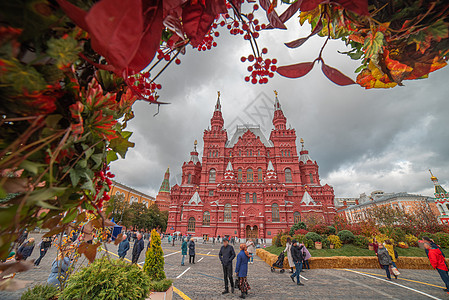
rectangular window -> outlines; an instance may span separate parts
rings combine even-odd
[[[213,190],[210,190],[209,192],[209,196],[213,196],[214,194]]]
[[[313,184],[314,182],[312,173],[309,174],[310,179],[310,183]]]

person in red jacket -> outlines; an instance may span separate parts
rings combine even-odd
[[[431,264],[438,272],[441,278],[445,284],[447,288],[443,290],[449,293],[449,282],[448,267],[445,261],[445,259],[441,251],[438,247],[432,247],[430,243],[426,242],[424,244],[424,248],[429,251],[428,252],[428,257]]]

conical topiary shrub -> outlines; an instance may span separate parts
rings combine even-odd
[[[151,237],[150,246],[146,254],[145,262],[143,268],[144,272],[148,275],[151,280],[155,281],[159,281],[165,279],[166,277],[164,270],[164,262],[163,251],[161,245],[161,239],[159,234],[154,228],[151,233]]]

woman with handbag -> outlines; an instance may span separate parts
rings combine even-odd
[[[245,299],[247,294],[250,287],[247,280],[247,276],[249,257],[250,257],[248,251],[247,253],[247,248],[246,244],[240,244],[240,250],[241,250],[237,256],[236,268],[235,269],[236,277],[238,277],[238,288],[240,289],[241,293],[240,299],[241,298]]]
[[[382,243],[379,243],[377,256],[380,265],[386,272],[387,279],[391,281],[390,268],[390,267],[392,264],[392,260],[387,250]]]
[[[396,280],[400,274],[397,268],[396,264],[398,256],[391,241],[388,239],[383,243],[385,243],[385,247],[387,250],[392,260],[392,265],[391,269],[393,274],[395,277]]]

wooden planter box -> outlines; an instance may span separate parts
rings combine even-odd
[[[320,242],[315,242],[315,248],[318,249],[322,249],[322,243]]]
[[[368,248],[370,251],[374,251],[374,248],[372,244],[371,243],[368,247]]]
[[[334,244],[331,244],[329,245],[330,249],[334,249]]]
[[[173,284],[167,291],[163,292],[151,292],[150,296],[145,300],[172,300],[173,296]]]

